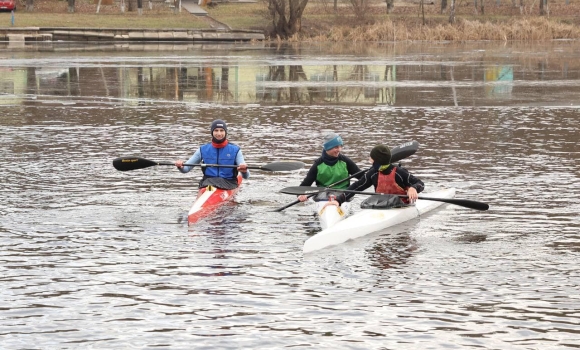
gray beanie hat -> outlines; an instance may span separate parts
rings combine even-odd
[[[223,128],[226,132],[227,134],[227,126],[226,122],[220,119],[216,119],[218,120],[214,120],[211,125],[211,133],[213,134],[214,129],[219,128]]]

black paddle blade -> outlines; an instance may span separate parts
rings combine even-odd
[[[315,194],[329,189],[323,187],[301,186],[295,186],[293,187],[288,187],[284,188],[279,191],[280,193],[296,195],[302,195]]]
[[[489,209],[489,204],[482,202],[470,200],[462,199],[457,199],[453,198],[447,199],[435,198],[423,197],[419,196],[419,199],[426,200],[438,201],[442,202],[456,205],[472,209],[477,210],[485,211]]]
[[[392,148],[391,151],[391,163],[395,163],[412,155],[417,151],[419,147],[419,143],[416,141],[411,141]]]
[[[285,171],[292,171],[302,169],[305,167],[305,163],[296,161],[281,161],[279,162],[275,162],[260,166],[258,168],[265,171],[274,171],[278,172]]]
[[[136,157],[120,157],[113,160],[113,165],[117,170],[122,171],[128,171],[132,170],[145,168],[153,166],[158,165],[158,163],[147,159]]]

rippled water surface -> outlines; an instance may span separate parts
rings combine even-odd
[[[122,348],[224,348],[555,349],[580,347],[580,299],[579,292],[580,224],[579,147],[580,45],[564,42],[539,45],[494,44],[462,46],[415,44],[371,48],[230,46],[188,47],[61,47],[0,50],[0,199],[0,347],[9,349]],[[187,227],[187,212],[194,200],[201,171],[182,174],[169,165],[118,173],[110,163],[115,157],[134,155],[161,162],[188,158],[201,143],[209,142],[209,124],[218,117],[228,121],[230,140],[242,146],[248,164],[257,165],[280,160],[300,160],[310,165],[320,154],[323,133],[336,130],[346,141],[344,153],[366,168],[370,148],[381,141],[391,146],[415,139],[421,149],[402,163],[426,183],[426,193],[444,187],[456,187],[456,197],[488,202],[491,209],[485,213],[448,204],[416,220],[327,249],[304,255],[301,250],[305,239],[321,230],[308,206],[298,204],[280,213],[271,211],[296,199],[278,192],[282,187],[298,185],[307,169],[287,174],[253,171],[232,203],[195,226]]]

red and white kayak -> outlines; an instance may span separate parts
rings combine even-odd
[[[230,190],[220,189],[213,186],[208,186],[199,190],[198,195],[188,214],[188,224],[191,225],[208,216],[209,215],[222,205],[233,200],[234,195],[238,192],[242,181],[242,177],[238,175],[238,187]]]

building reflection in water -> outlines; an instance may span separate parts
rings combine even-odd
[[[200,103],[252,104],[352,105],[371,106],[379,105],[396,106],[450,106],[487,104],[493,100],[502,101],[524,99],[537,90],[532,82],[564,79],[570,81],[578,80],[578,70],[564,58],[552,62],[545,58],[532,59],[523,66],[516,63],[502,63],[506,58],[477,57],[470,64],[434,60],[425,63],[419,60],[385,64],[361,64],[352,59],[338,62],[327,59],[320,63],[306,60],[288,63],[280,56],[273,65],[245,63],[246,55],[236,60],[227,60],[210,63],[197,61],[190,66],[175,61],[146,61],[138,65],[125,64],[121,59],[103,63],[97,61],[82,65],[73,62],[71,67],[0,67],[0,104],[22,104],[27,98],[60,103],[63,97],[86,100],[113,100],[117,103],[132,105],[152,104],[161,101],[178,101]],[[568,94],[572,90],[566,89],[562,94]]]
[[[487,67],[484,72],[485,92],[487,97],[494,98],[507,98],[511,97],[513,86],[513,67],[509,66],[494,66],[492,67]]]
[[[88,67],[50,68],[30,67],[5,70],[0,78],[0,93],[11,98],[2,99],[2,104],[20,104],[27,96],[34,95],[39,99],[50,100],[63,97],[82,97],[119,99],[127,104],[141,105],[159,100],[181,101],[188,102],[286,104],[352,104],[371,105],[382,104],[393,105],[395,101],[395,85],[384,86],[383,82],[394,82],[396,66],[383,67],[362,65],[348,66],[318,66],[286,65],[284,66],[250,66],[158,67]]]

